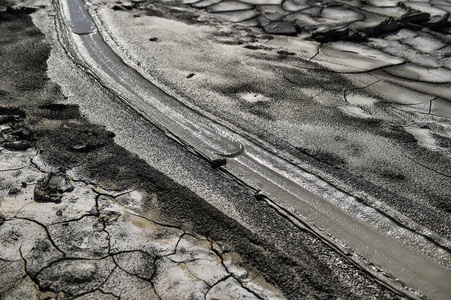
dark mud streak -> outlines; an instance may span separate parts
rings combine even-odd
[[[306,70],[313,71],[319,71],[337,74],[364,74],[373,72],[378,71],[384,71],[384,69],[389,68],[395,66],[399,66],[404,65],[409,63],[407,62],[400,62],[402,63],[388,65],[375,68],[362,71],[338,71],[330,69],[318,68],[312,68],[304,67],[296,65],[293,65],[293,67]],[[316,61],[312,60],[311,61],[315,63],[315,62]],[[387,73],[387,75],[392,75]]]
[[[430,167],[416,160],[415,160],[405,153],[403,151],[403,155],[413,162],[419,165],[424,168],[436,173],[445,177],[450,178],[451,178],[451,174],[446,174],[440,171]]]
[[[153,126],[160,123],[154,120],[140,110],[135,108],[119,94],[111,88],[103,83],[101,79],[98,75],[91,71],[88,65],[83,61],[79,59],[73,48],[69,47],[70,43],[67,38],[67,34],[61,33],[65,31],[65,26],[61,24],[59,18],[55,16],[55,25],[59,34],[58,41],[67,54],[75,64],[87,74],[96,82],[103,87],[104,90],[111,95],[112,100],[122,104],[125,110],[135,113],[143,120],[144,120]],[[168,130],[163,126],[155,126],[156,129],[160,131],[169,138],[173,140],[195,155],[201,157],[209,162],[211,159],[202,152],[191,146],[187,143],[184,140]],[[53,0],[53,3],[57,11],[60,11],[59,0]],[[125,64],[125,62],[119,57],[120,61]]]

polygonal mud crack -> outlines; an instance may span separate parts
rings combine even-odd
[[[142,279],[149,280],[153,277],[155,270],[154,262],[155,258],[144,252],[138,251],[131,252],[126,252],[117,254],[112,257],[119,268],[128,273]]]
[[[102,287],[101,289],[106,292],[116,295],[122,299],[148,300],[159,299],[158,295],[155,292],[152,284],[150,281],[142,279],[126,272],[120,268],[115,268],[113,272],[107,281]]]
[[[163,257],[157,261],[157,272],[153,280],[154,285],[157,292],[163,300],[168,299],[202,299],[209,288],[207,284],[194,276],[185,268],[165,257]]]
[[[206,295],[205,300],[223,299],[261,299],[256,296],[252,293],[244,289],[237,280],[232,277],[228,277],[223,281],[218,282],[217,284],[210,289]]]
[[[26,264],[25,266],[28,274],[35,275],[42,269],[49,265],[53,262],[62,258],[64,254],[57,250],[48,238],[46,231],[36,223],[26,220],[15,219],[15,220],[6,221],[0,228],[0,235],[1,239],[0,244],[0,258],[5,260],[14,261],[24,259]]]
[[[96,258],[105,257],[108,253],[108,233],[104,232],[103,222],[96,217],[90,216],[86,216],[79,220],[71,222],[67,222],[49,226],[49,233],[51,234],[52,238],[57,246],[71,257],[84,258]]]
[[[57,292],[63,291],[72,295],[79,295],[93,291],[103,284],[108,278],[115,267],[115,263],[111,257],[100,260],[95,260],[73,259],[56,262],[48,268],[42,271],[37,277],[39,283],[42,288]]]

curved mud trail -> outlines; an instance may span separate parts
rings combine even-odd
[[[128,66],[104,41],[89,13],[89,9],[82,0],[59,0],[54,2],[57,8],[63,41],[77,63],[82,66],[106,88],[148,120],[190,151],[212,162],[219,157],[225,157],[227,164],[220,169],[261,194],[270,206],[277,208],[278,212],[331,245],[357,265],[402,295],[413,298],[417,296],[383,272],[387,272],[398,278],[407,285],[432,298],[443,298],[451,294],[451,271],[443,266],[449,266],[451,261],[450,241],[437,237],[413,223],[409,226],[403,225],[383,212],[389,208],[379,209],[366,205],[353,196],[346,195],[324,180],[307,172],[294,164],[279,156],[273,151],[260,146],[263,142],[250,140],[221,124],[210,119],[197,110],[187,106],[150,82],[134,69]],[[417,246],[416,252],[404,244]]]

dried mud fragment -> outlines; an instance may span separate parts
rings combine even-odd
[[[65,174],[57,173],[50,173],[45,176],[42,180],[38,181],[34,191],[34,200],[38,202],[52,202],[59,203],[64,193],[73,191],[74,187],[70,181],[70,180]]]
[[[263,26],[264,31],[269,34],[280,35],[296,36],[297,35],[297,31],[293,23],[285,21],[275,21]]]

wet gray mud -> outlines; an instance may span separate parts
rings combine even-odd
[[[399,297],[310,233],[299,228],[260,201],[256,201],[246,188],[238,184],[225,185],[224,192],[231,198],[236,198],[273,232],[273,236],[287,251],[281,251],[274,247],[273,243],[251,232],[207,203],[185,187],[180,186],[132,154],[114,143],[114,134],[105,130],[102,126],[91,124],[80,115],[77,106],[67,105],[59,87],[47,79],[46,62],[50,49],[43,39],[43,35],[34,26],[29,15],[22,13],[12,14],[1,12],[0,27],[2,59],[0,63],[2,84],[0,116],[2,125],[2,152],[6,155],[20,155],[33,148],[43,160],[38,164],[58,171],[37,182],[27,179],[15,186],[2,186],[12,201],[30,187],[65,194],[73,190],[66,181],[76,185],[94,184],[108,190],[141,190],[146,192],[146,210],[157,211],[174,229],[187,231],[202,235],[223,245],[224,253],[234,251],[243,257],[243,266],[256,272],[281,289],[289,299],[302,299],[306,297],[333,298],[337,297],[352,298],[361,297],[394,298]],[[104,215],[97,221],[102,196],[111,197],[100,193],[96,197],[97,208],[66,222],[59,221],[50,226],[45,219],[38,221],[21,217],[19,212],[9,217],[5,212],[5,197],[0,217],[1,243],[0,261],[2,272],[0,292],[0,299],[28,299],[33,297],[67,299],[77,298],[114,299],[123,298],[136,299],[133,294],[124,292],[130,282],[124,279],[133,276],[144,286],[146,282],[155,282],[154,266],[138,272],[120,262],[129,254],[137,259],[132,263],[153,264],[155,257],[147,257],[145,251],[115,252],[104,241],[107,234],[111,240],[113,234],[107,228],[115,214]],[[87,250],[71,241],[71,233],[80,222],[91,228],[105,228],[96,233]],[[147,290],[138,290],[147,298],[166,298],[171,296],[156,295],[157,287],[152,286]],[[212,174],[218,185],[231,181],[212,169]],[[40,197],[35,207],[38,220],[40,205],[56,205]],[[76,166],[79,177],[72,180],[65,174]],[[2,181],[7,182],[6,178],[13,169],[1,170]],[[64,217],[67,212],[54,209],[54,218]],[[18,259],[8,251],[16,247]],[[227,276],[219,282],[227,282]],[[69,199],[63,197],[62,204]]]

